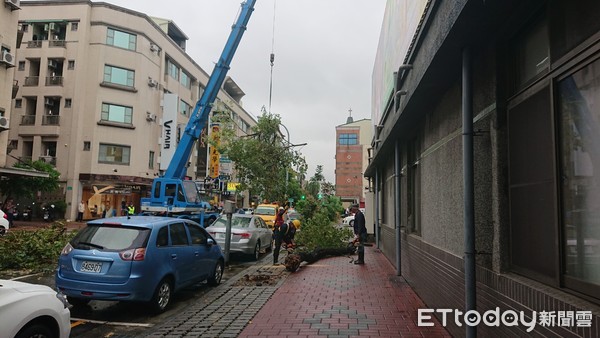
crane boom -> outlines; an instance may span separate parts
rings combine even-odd
[[[247,26],[250,17],[253,11],[256,0],[247,0],[241,4],[241,11],[234,25],[220,57],[213,70],[203,94],[196,104],[179,142],[172,159],[163,176],[153,180],[150,197],[141,199],[141,210],[148,212],[164,212],[184,214],[198,211],[202,212],[209,205],[201,200],[194,182],[185,179],[189,159],[194,146],[207,122],[213,104],[224,81],[231,62]]]

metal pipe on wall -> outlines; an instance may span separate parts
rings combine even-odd
[[[395,219],[396,245],[396,258],[397,276],[401,276],[401,210],[401,205],[400,200],[401,196],[400,191],[400,186],[401,170],[400,166],[401,162],[400,155],[400,141],[396,139],[395,146],[395,164],[394,168],[395,188],[395,211],[394,215]]]
[[[376,168],[375,175],[375,190],[374,188],[375,194],[375,228],[376,246],[379,250],[380,246],[380,229],[379,231],[380,226],[379,222],[380,216],[380,210],[379,205],[380,201],[379,190],[379,183],[380,179],[379,174],[379,172]]]
[[[462,56],[462,113],[463,135],[463,180],[464,202],[464,244],[465,256],[464,260],[465,276],[465,312],[476,309],[476,296],[475,243],[474,206],[474,165],[473,136],[473,118],[472,95],[472,71],[471,50],[467,46],[463,51]],[[476,326],[466,326],[466,337],[473,338],[477,336]]]

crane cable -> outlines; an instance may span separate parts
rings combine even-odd
[[[274,52],[275,32],[275,21],[276,5],[276,1],[278,0],[274,0],[273,18],[272,39],[272,50],[270,56],[270,76],[269,97],[269,115],[271,112],[272,95],[273,83],[273,69],[275,56]]]

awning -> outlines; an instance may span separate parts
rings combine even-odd
[[[25,176],[32,177],[49,178],[49,173],[47,172],[33,170],[16,168],[12,168],[0,167],[0,176],[4,176],[8,175],[13,176]]]

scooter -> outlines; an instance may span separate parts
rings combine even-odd
[[[21,216],[22,220],[27,221],[31,221],[32,215],[32,210],[30,206],[26,207],[24,211],[22,212]]]
[[[43,210],[43,220],[47,222],[54,221],[54,205],[50,205],[49,207],[44,207]]]

